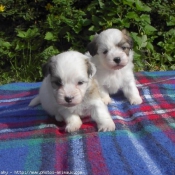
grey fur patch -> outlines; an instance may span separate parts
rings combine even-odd
[[[51,57],[48,61],[47,63],[43,64],[42,69],[42,73],[45,78],[48,74],[49,74],[53,75],[55,71],[56,67],[55,69],[55,65],[53,61],[53,57]]]
[[[96,72],[96,68],[95,65],[88,60],[86,60],[86,64],[87,68],[88,77],[90,77],[90,78],[94,76]]]
[[[95,55],[97,54],[98,47],[97,42],[98,34],[96,34],[91,42],[87,45],[87,49],[93,57]]]
[[[129,34],[129,32],[125,29],[122,30],[123,36],[126,42],[130,45],[130,49],[134,49],[133,48],[134,45],[133,40]]]

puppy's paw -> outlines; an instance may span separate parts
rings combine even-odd
[[[141,104],[142,102],[142,98],[139,96],[136,96],[132,97],[130,100],[129,98],[130,104],[135,105]]]
[[[108,105],[108,104],[112,103],[112,101],[110,97],[108,96],[104,96],[106,97],[102,97],[102,102],[103,100],[104,104]]]
[[[82,122],[80,118],[75,118],[71,120],[70,119],[69,123],[67,123],[65,130],[70,133],[73,132],[75,132],[79,130],[82,124]]]
[[[116,127],[115,128],[115,124],[112,119],[108,121],[106,121],[103,123],[99,125],[98,126],[98,131],[102,131],[105,132],[110,131],[114,131]]]

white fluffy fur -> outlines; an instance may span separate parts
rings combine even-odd
[[[117,29],[108,29],[95,36],[94,40],[88,45],[89,51],[93,56],[90,60],[95,64],[97,71],[95,76],[98,81],[101,88],[101,92],[104,102],[107,104],[111,102],[111,98],[110,98],[109,94],[114,94],[120,89],[122,90],[125,96],[129,101],[132,104],[141,104],[142,100],[137,89],[133,73],[133,54],[132,47],[130,42],[132,41],[131,39],[126,32],[127,31],[121,31]],[[120,58],[120,62],[116,63],[113,58]]]
[[[99,94],[98,90],[98,86],[96,82],[92,77],[93,77],[96,71],[95,67],[87,58],[87,56],[75,51],[67,51],[51,58],[51,59],[48,63],[49,69],[49,73],[44,79],[40,88],[39,92],[39,96],[35,97],[30,103],[29,106],[34,106],[41,102],[42,107],[51,115],[56,117],[57,120],[60,121],[64,120],[66,123],[66,128],[65,128],[67,132],[73,132],[79,130],[82,124],[80,117],[87,115],[91,115],[92,119],[96,122],[99,131],[111,131],[115,130],[115,125],[107,109],[107,106],[103,102]],[[71,101],[66,101],[64,97],[72,97]]]

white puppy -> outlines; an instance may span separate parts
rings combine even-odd
[[[141,104],[142,100],[137,89],[134,77],[133,70],[133,53],[132,49],[133,47],[133,43],[131,38],[128,34],[126,30],[121,31],[117,29],[108,29],[98,34],[100,35],[96,34],[93,40],[88,45],[88,50],[92,56],[91,61],[95,64],[97,71],[95,76],[97,79],[101,88],[101,94],[106,105],[111,102],[110,94],[114,94],[120,89],[122,90],[125,96],[131,104]]]
[[[95,66],[87,58],[87,56],[75,51],[67,51],[52,57],[44,67],[45,77],[40,88],[39,92],[39,96],[35,97],[30,103],[29,106],[34,106],[41,102],[42,106],[50,115],[55,116],[58,121],[64,120],[66,123],[66,132],[72,132],[77,131],[81,127],[82,123],[80,116],[84,116],[91,115],[92,119],[96,122],[99,131],[111,131],[115,130],[115,125],[108,111],[107,106],[103,102],[99,94],[98,85],[96,81],[92,78],[95,74],[96,70]]]

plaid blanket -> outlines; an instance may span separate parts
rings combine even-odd
[[[175,71],[169,71],[165,72],[140,72],[135,74],[139,91],[144,103],[140,105],[130,105],[121,91],[112,96],[113,101],[108,107],[116,125],[116,131],[112,132],[97,132],[96,124],[88,117],[83,119],[83,124],[79,132],[72,134],[65,133],[64,128],[66,124],[57,122],[54,118],[49,117],[40,105],[34,108],[28,107],[29,102],[38,92],[41,83],[14,83],[0,86],[0,174],[71,174],[94,175],[175,175]]]

